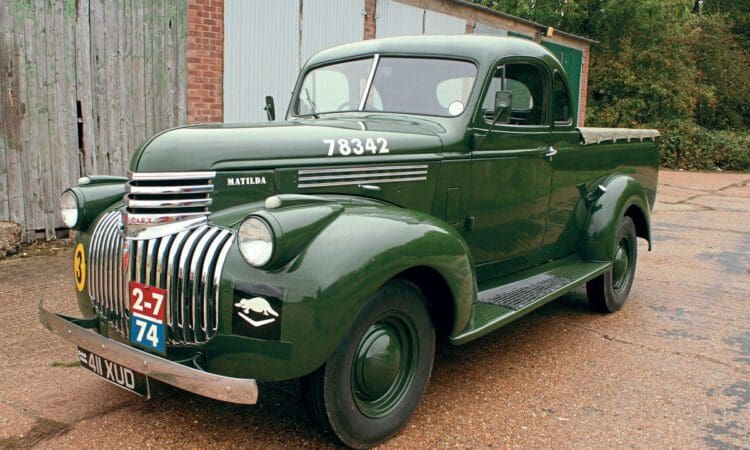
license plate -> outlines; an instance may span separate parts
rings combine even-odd
[[[129,391],[148,398],[150,397],[150,392],[148,378],[144,375],[131,369],[122,366],[105,358],[80,347],[78,349],[80,362],[82,366],[110,382]]]
[[[167,290],[131,281],[129,285],[131,318],[130,323],[130,341],[143,348],[163,354],[166,352],[165,341],[166,337],[165,326],[165,313],[167,294]]]

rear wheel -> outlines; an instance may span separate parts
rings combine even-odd
[[[302,380],[303,395],[310,416],[323,431],[332,432],[342,443],[355,448],[371,447],[391,437],[405,425],[416,408],[429,380],[433,362],[435,346],[435,334],[424,297],[416,286],[404,280],[394,280],[382,288],[360,313],[346,336],[324,366]]]
[[[637,259],[636,227],[630,217],[624,216],[620,221],[615,241],[615,251],[612,266],[608,271],[587,283],[587,294],[589,302],[593,309],[602,312],[612,313],[620,309],[627,299],[634,279]]]

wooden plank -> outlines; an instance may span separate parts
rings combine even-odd
[[[40,119],[40,139],[44,141],[44,148],[45,152],[40,155],[41,162],[42,176],[39,181],[43,187],[43,194],[42,205],[45,218],[44,232],[47,241],[56,239],[55,228],[58,191],[60,172],[57,165],[60,152],[56,143],[60,140],[56,111],[58,107],[55,96],[55,73],[60,69],[55,67],[55,40],[58,36],[55,21],[55,16],[62,15],[62,3],[56,2],[51,5],[47,6],[44,0],[37,0],[36,6],[38,19],[41,23],[42,31],[39,42],[44,45],[39,62],[39,80],[41,84],[41,103],[42,111]]]
[[[6,112],[6,98],[10,93],[12,80],[7,72],[9,59],[12,49],[8,44],[7,37],[12,31],[12,24],[10,23],[9,4],[0,4],[0,221],[6,221],[10,220],[10,214],[8,178],[7,154],[9,150],[7,124],[12,113]],[[8,110],[15,110],[15,106],[11,104],[7,105]]]
[[[132,140],[136,146],[145,141],[146,137],[146,112],[144,54],[144,47],[145,43],[144,34],[144,2],[140,0],[134,0],[132,5],[131,34],[133,39],[132,44],[132,52],[131,74],[133,79],[132,100],[132,113],[133,133]]]
[[[90,0],[90,8],[89,12],[91,57],[92,91],[92,113],[95,137],[97,166],[95,174],[111,174],[108,148],[109,142],[107,132],[108,109],[106,99],[107,94],[105,69],[106,63],[106,57],[104,47],[104,0]]]
[[[125,172],[123,168],[123,150],[119,139],[120,131],[120,118],[121,110],[119,90],[120,84],[118,67],[120,63],[120,58],[118,53],[119,27],[118,6],[115,0],[106,0],[104,9],[105,67],[106,80],[105,85],[107,102],[106,106],[108,110],[106,126],[107,130],[107,139],[110,162],[110,175],[123,175]]]
[[[36,4],[16,1],[17,8],[22,5],[27,9],[16,18],[22,22],[23,33],[19,35],[23,40],[24,60],[21,75],[21,89],[25,110],[23,121],[23,150],[22,154],[23,180],[23,188],[25,195],[26,223],[24,238],[25,242],[36,242],[35,230],[43,230],[46,225],[46,220],[43,210],[44,191],[39,182],[42,176],[41,163],[41,155],[48,152],[44,146],[46,138],[42,140],[40,122],[43,96],[41,83],[39,81],[39,62],[42,58],[39,54],[43,52],[44,43],[42,39],[43,20],[39,20]]]
[[[153,86],[154,90],[151,94],[154,100],[153,107],[153,119],[154,123],[153,128],[154,133],[158,133],[165,128],[164,97],[167,96],[163,61],[164,59],[164,31],[163,27],[165,2],[161,0],[154,2],[154,16],[151,25],[153,60],[152,66]]]
[[[176,90],[177,95],[176,106],[176,121],[174,125],[182,125],[187,123],[187,20],[187,0],[177,2],[178,10],[176,15],[177,21],[175,26],[176,46],[176,68],[177,74],[176,81],[177,85]]]
[[[154,42],[153,31],[155,20],[154,16],[155,12],[155,7],[154,2],[147,2],[144,6],[144,93],[145,103],[144,107],[145,117],[144,131],[147,138],[155,134],[154,119],[154,107],[155,101],[154,96],[155,92],[153,67],[155,63],[154,58]]]
[[[90,0],[78,0],[75,24],[75,78],[76,84],[75,88],[77,101],[81,103],[81,112],[83,127],[82,145],[83,149],[81,157],[83,164],[81,175],[90,175],[98,173],[97,160],[97,151],[92,88],[93,83],[92,70],[92,54],[89,18]]]
[[[118,97],[120,101],[120,107],[118,137],[122,154],[122,171],[124,175],[127,171],[132,151],[130,143],[132,131],[132,105],[131,88],[132,80],[130,68],[132,63],[131,50],[131,32],[130,28],[131,20],[131,0],[121,0],[118,6],[119,19],[118,36],[118,68],[119,88]]]
[[[175,108],[177,103],[175,70],[176,56],[175,51],[176,45],[175,41],[176,15],[177,11],[175,2],[165,2],[164,7],[164,17],[161,24],[161,27],[164,33],[163,48],[164,94],[162,100],[162,113],[164,120],[164,128],[173,127],[176,122],[175,118],[176,114]]]
[[[5,125],[5,114],[3,98],[6,87],[2,76],[0,76],[0,221],[9,221],[8,186],[7,163],[6,155],[7,151]],[[2,46],[2,41],[0,41],[0,70],[3,69],[1,61],[4,61],[4,54],[5,50]],[[3,14],[2,9],[0,9],[0,14]]]
[[[22,29],[21,22],[16,21],[17,14],[14,2],[0,2],[0,36],[2,40],[0,44],[0,76],[3,80],[2,98],[3,102],[3,112],[2,123],[4,132],[6,153],[8,214],[9,220],[20,224],[25,228],[26,221],[25,200],[23,188],[22,147],[22,118],[24,113],[20,85],[22,62],[21,48],[19,44],[23,41],[18,38],[18,31]]]
[[[58,143],[58,162],[60,169],[59,183],[56,187],[59,193],[76,183],[81,174],[78,147],[78,132],[76,98],[76,74],[75,65],[76,59],[75,36],[76,14],[76,4],[74,0],[66,0],[62,5],[62,13],[55,17],[56,38],[55,43],[55,96],[58,107],[56,111],[58,128],[60,139]],[[55,214],[55,227],[60,228],[64,227],[59,214]]]

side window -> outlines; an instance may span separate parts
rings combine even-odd
[[[566,124],[571,122],[571,110],[568,92],[568,90],[560,73],[556,71],[554,78],[554,122],[560,124]]]
[[[546,85],[544,73],[536,65],[525,63],[516,63],[498,67],[491,82],[482,104],[482,115],[489,124],[493,122],[495,92],[501,90],[511,91],[512,95],[512,107],[510,125],[531,126],[545,125],[547,121],[546,114]]]

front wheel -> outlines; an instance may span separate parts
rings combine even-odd
[[[430,378],[435,350],[435,333],[424,297],[417,287],[408,281],[397,279],[382,287],[356,318],[348,333],[323,367],[302,379],[302,390],[307,409],[314,422],[326,432],[332,432],[343,444],[356,448],[368,448],[388,439],[404,426],[416,408]]]
[[[615,241],[615,251],[611,268],[603,274],[587,283],[586,287],[589,303],[594,310],[601,312],[611,313],[620,309],[627,299],[634,279],[637,259],[637,246],[635,225],[630,217],[624,216],[620,221]]]

